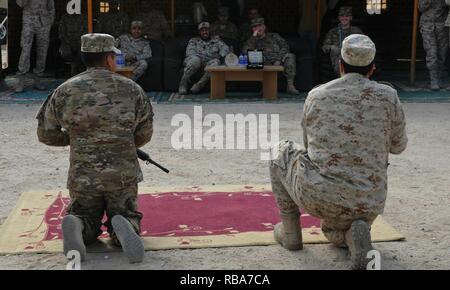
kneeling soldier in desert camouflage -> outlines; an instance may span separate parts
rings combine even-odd
[[[114,243],[122,248],[131,263],[141,262],[144,254],[144,248],[139,234],[142,215],[137,209],[137,184],[143,180],[142,173],[138,162],[136,150],[150,141],[153,131],[153,114],[151,105],[143,90],[133,81],[114,73],[116,66],[115,53],[120,52],[114,45],[114,39],[111,35],[101,34],[88,34],[81,37],[81,48],[82,58],[87,70],[65,82],[55,90],[42,107],[38,115],[38,127],[37,132],[40,142],[53,146],[70,146],[70,164],[68,180],[68,187],[71,200],[67,213],[62,222],[62,226],[65,254],[72,250],[79,251],[82,262],[86,255],[86,245],[94,243],[101,234],[102,220],[106,212],[107,220],[105,224]]]
[[[305,102],[302,124],[305,148],[290,141],[284,141],[275,149],[278,154],[269,165],[273,191],[279,208],[282,222],[275,227],[274,232],[275,239],[285,248],[291,250],[299,250],[303,247],[300,223],[299,206],[311,215],[321,218],[322,230],[327,239],[336,246],[349,248],[354,269],[365,269],[367,265],[367,253],[372,249],[370,227],[376,217],[384,211],[387,192],[387,173],[389,154],[401,154],[407,147],[404,113],[396,91],[391,87],[369,80],[375,69],[374,60],[376,52],[375,44],[365,35],[356,34],[348,37],[343,42],[340,68],[342,77],[312,90]]]

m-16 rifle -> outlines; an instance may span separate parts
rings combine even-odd
[[[170,171],[161,165],[151,159],[151,157],[145,152],[139,149],[137,149],[137,155],[139,159],[145,162],[146,162],[147,165],[150,164],[154,165],[166,173],[169,174]]]

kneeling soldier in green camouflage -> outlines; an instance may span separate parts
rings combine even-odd
[[[74,250],[80,252],[82,262],[86,255],[86,245],[94,243],[101,234],[102,220],[106,212],[107,220],[105,224],[112,239],[116,245],[121,247],[131,263],[141,262],[144,254],[144,248],[139,234],[142,215],[137,209],[137,184],[143,180],[142,174],[135,150],[149,142],[153,133],[153,111],[148,98],[142,89],[133,81],[114,73],[116,68],[115,55],[118,51],[114,44],[114,37],[104,34],[88,34],[81,37],[81,49],[83,62],[88,67],[86,71],[70,79],[57,88],[42,107],[38,115],[38,132],[39,141],[51,146],[70,146],[70,163],[68,185],[71,201],[66,216],[62,222],[64,245],[64,253]]]

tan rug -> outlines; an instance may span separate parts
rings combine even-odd
[[[144,216],[142,223],[142,233],[146,250],[159,250],[189,248],[207,248],[275,245],[272,232],[274,226],[279,220],[277,208],[269,185],[254,185],[252,186],[217,186],[195,187],[140,188],[139,207]],[[15,208],[0,229],[0,254],[29,253],[50,253],[62,251],[62,239],[60,223],[68,203],[67,192],[48,191],[46,192],[27,192],[21,196]],[[320,229],[320,221],[316,218],[303,213],[302,217],[303,237],[305,243],[328,243]],[[379,217],[372,227],[372,238],[375,242],[404,240],[403,236]],[[101,252],[114,250],[109,244],[109,239],[105,233],[98,244],[89,247],[89,252]]]

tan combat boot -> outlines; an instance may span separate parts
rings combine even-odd
[[[45,86],[41,83],[41,79],[39,75],[33,74],[34,84],[35,85],[33,85],[36,90],[43,91],[47,90],[47,87]]]
[[[370,227],[369,224],[362,220],[357,220],[352,223],[350,228],[345,235],[345,242],[349,249],[351,255],[352,267],[353,270],[366,270],[369,262],[367,255],[373,248],[371,241]]]
[[[288,94],[294,95],[298,95],[300,93],[296,88],[294,84],[294,81],[292,80],[288,80],[287,83],[287,88],[286,90]]]
[[[440,86],[440,73],[437,71],[430,71],[430,89],[433,91],[439,91],[441,89]]]
[[[296,213],[280,217],[282,222],[277,224],[274,229],[274,236],[275,240],[285,248],[291,251],[302,250],[303,246],[302,233],[300,223],[300,213]]]
[[[114,232],[122,247],[123,251],[125,255],[128,259],[130,263],[142,263],[144,255],[145,252],[143,243],[141,238],[136,232],[129,221],[121,215],[117,215],[112,218],[111,222]]]
[[[16,93],[22,93],[24,91],[25,85],[25,79],[24,79],[25,77],[21,75],[22,76],[17,76],[17,84],[15,90]]]

